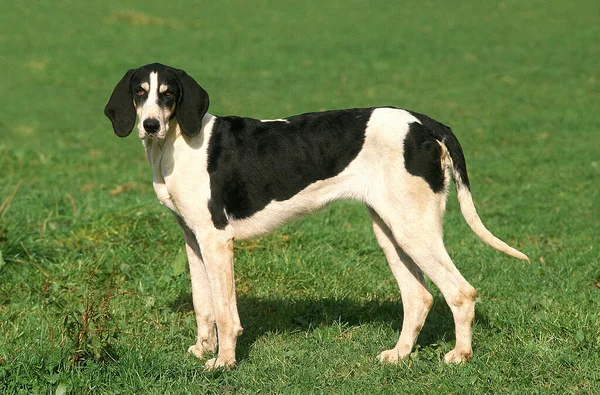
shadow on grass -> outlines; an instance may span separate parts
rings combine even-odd
[[[238,340],[237,354],[239,360],[247,359],[251,345],[259,338],[269,333],[298,331],[309,332],[319,327],[331,325],[357,326],[370,323],[382,323],[392,325],[399,332],[402,325],[403,311],[401,301],[359,301],[348,299],[283,299],[261,298],[242,294],[238,299],[238,308],[244,332]],[[416,343],[423,347],[447,341],[454,341],[454,325],[452,313],[442,297],[436,295],[433,306]],[[171,308],[180,311],[192,311],[193,307],[191,295],[183,295],[171,303]],[[480,327],[489,327],[488,319],[476,311],[475,322]],[[396,338],[390,342],[390,348],[395,344]]]

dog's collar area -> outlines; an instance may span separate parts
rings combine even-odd
[[[164,150],[163,149],[166,143],[166,138],[158,138],[155,136],[151,135],[147,135],[143,137],[142,141],[144,145],[145,146],[156,144],[160,150]]]

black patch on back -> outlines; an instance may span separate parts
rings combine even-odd
[[[463,151],[455,135],[454,135],[449,127],[423,114],[406,110],[412,115],[420,121],[434,138],[444,143],[452,160],[454,171],[458,172],[464,185],[470,190],[470,185],[467,173],[467,169]]]
[[[409,124],[409,131],[404,140],[404,162],[406,170],[411,174],[422,178],[428,183],[433,192],[438,193],[444,189],[444,175],[441,165],[441,148],[437,140],[429,131],[426,126],[416,122]]]
[[[216,118],[208,148],[208,171],[210,176],[211,198],[208,205],[215,226],[221,230],[228,222],[225,213],[237,219],[247,218],[266,207],[271,201],[283,201],[289,199],[314,182],[333,177],[343,171],[356,157],[363,147],[366,125],[372,113],[373,108],[343,110],[304,114],[287,118],[288,122],[278,121],[263,122],[254,119],[231,116]]]

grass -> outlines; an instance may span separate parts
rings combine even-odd
[[[3,96],[0,153],[0,393],[422,393],[426,392],[589,393],[600,387],[600,234],[599,217],[600,77],[598,73],[600,15],[595,1],[528,1],[440,3],[425,1],[398,4],[383,1],[307,2],[246,1],[145,3],[126,0],[81,2],[59,1],[22,2],[4,1],[0,6],[0,32]],[[271,118],[323,109],[393,104],[420,111],[451,125],[465,149],[478,210],[490,229],[532,257],[531,266],[511,259],[481,244],[464,224],[451,193],[445,225],[446,247],[464,275],[478,290],[473,361],[460,366],[444,365],[442,355],[454,346],[452,316],[434,286],[435,303],[412,355],[397,366],[381,366],[374,356],[396,343],[402,315],[399,292],[373,237],[365,210],[357,204],[341,203],[262,238],[237,245],[236,278],[241,319],[246,330],[238,344],[238,366],[234,371],[204,374],[201,363],[184,352],[196,335],[182,238],[167,210],[159,206],[151,188],[151,174],[138,140],[116,138],[101,111],[113,87],[127,69],[157,61],[183,68],[211,94],[211,113]]]

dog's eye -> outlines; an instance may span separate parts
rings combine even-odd
[[[168,97],[172,96],[172,92],[168,90],[164,92],[164,94],[167,98]]]
[[[136,95],[139,96],[143,96],[147,93],[146,92],[144,89],[140,88],[138,88],[135,92]]]

